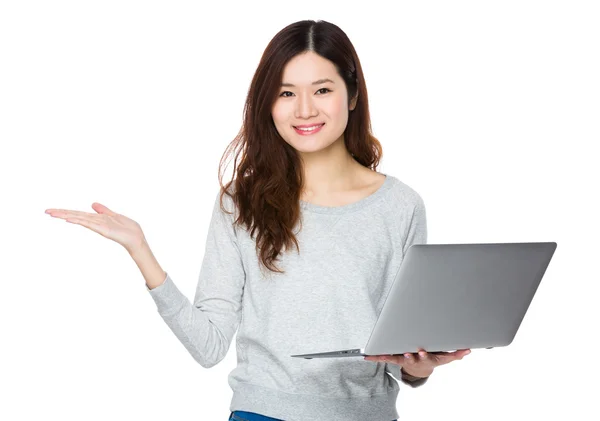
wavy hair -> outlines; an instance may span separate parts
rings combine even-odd
[[[290,249],[294,243],[299,254],[299,244],[292,230],[301,219],[300,204],[301,192],[304,186],[302,161],[297,151],[281,137],[274,124],[271,113],[281,86],[284,67],[291,59],[300,54],[311,51],[332,62],[340,76],[344,80],[348,94],[348,107],[353,98],[358,95],[355,108],[350,112],[344,134],[345,147],[354,159],[363,166],[375,171],[382,156],[382,145],[372,134],[366,85],[358,56],[347,35],[337,26],[326,21],[302,20],[289,25],[276,34],[267,46],[252,79],[245,103],[242,126],[238,134],[225,151],[219,164],[220,205],[224,212],[231,214],[223,208],[223,195],[228,194],[240,212],[234,223],[247,227],[251,238],[257,230],[256,249],[261,264],[273,272],[285,273],[273,265],[283,248]],[[223,186],[221,170],[224,161],[235,151],[233,179]],[[233,183],[233,194],[228,191]],[[238,165],[238,155],[243,153]]]

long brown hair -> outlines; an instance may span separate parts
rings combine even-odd
[[[382,155],[381,143],[372,135],[366,85],[359,59],[353,46],[346,34],[338,26],[325,21],[303,20],[289,25],[276,34],[267,46],[253,77],[245,103],[242,128],[236,137],[228,146],[219,164],[220,204],[224,212],[229,213],[223,207],[223,195],[227,193],[232,199],[240,213],[234,223],[248,227],[251,239],[257,229],[256,248],[263,265],[273,272],[284,273],[273,265],[284,246],[287,251],[294,242],[299,254],[299,246],[293,230],[300,218],[300,198],[304,180],[301,158],[293,147],[283,140],[275,127],[271,114],[281,86],[284,67],[293,58],[299,54],[311,51],[332,62],[346,86],[349,103],[358,94],[355,108],[350,112],[344,135],[345,146],[354,159],[363,166],[376,170]],[[223,187],[221,169],[226,158],[236,149],[232,180]],[[242,156],[238,166],[237,162],[240,151]],[[228,191],[233,183],[233,194]]]

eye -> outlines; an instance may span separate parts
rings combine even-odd
[[[288,93],[293,95],[293,93],[289,91],[284,91],[278,96],[283,97],[289,97],[288,95],[284,95]],[[322,91],[327,91],[323,93],[331,92],[332,91],[327,88],[322,88],[318,90],[317,91],[317,92]]]

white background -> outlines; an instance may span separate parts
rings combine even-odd
[[[215,193],[219,159],[240,128],[245,95],[263,50],[279,29],[301,19],[323,19],[339,25],[353,41],[365,72],[374,132],[385,148],[379,171],[397,177],[418,191],[426,202],[430,243],[555,241],[559,245],[516,337],[509,347],[475,351],[463,360],[436,369],[427,385],[414,390],[402,384],[397,404],[401,420],[543,420],[600,420],[598,405],[599,246],[597,145],[600,138],[600,14],[594,1],[343,2],[334,6],[325,1],[229,3],[122,1],[5,1],[0,7],[1,262],[2,266],[0,374],[2,420],[227,420],[232,392],[226,378],[237,362],[233,342],[226,359],[212,369],[204,369],[194,361],[160,317],[136,265],[121,246],[88,229],[44,214],[48,207],[94,212],[90,205],[96,201],[139,222],[158,261],[191,300],[195,291]],[[223,180],[231,179],[232,160]]]

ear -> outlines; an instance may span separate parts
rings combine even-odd
[[[355,109],[357,103],[358,97],[358,92],[352,100],[349,106],[349,110],[352,111]]]

